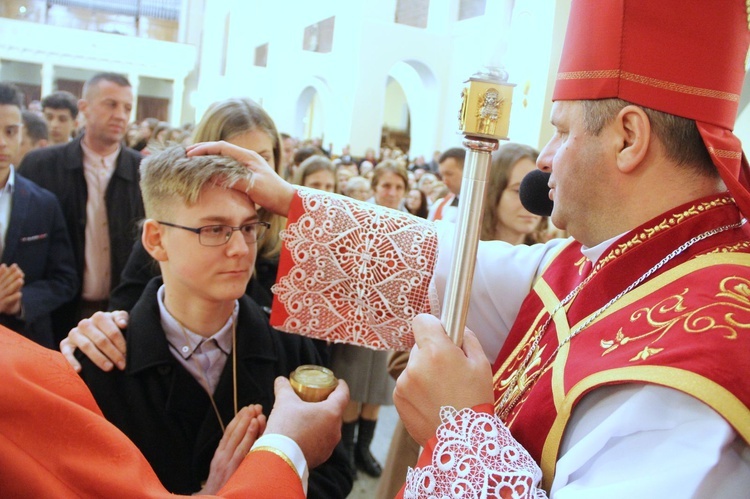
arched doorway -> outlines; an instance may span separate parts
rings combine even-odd
[[[408,123],[407,127],[408,138],[401,138],[402,143],[408,143],[408,152],[411,159],[421,155],[430,158],[437,143],[437,132],[435,124],[439,122],[437,114],[440,108],[438,82],[432,70],[424,62],[413,60],[406,60],[395,63],[389,72],[386,87],[386,109],[389,105],[389,87],[394,99],[396,94],[395,89],[392,82],[396,84],[403,94],[405,110],[404,115],[408,117]]]
[[[319,138],[323,139],[324,131],[324,111],[321,99],[317,90],[313,86],[308,86],[303,90],[298,99],[295,119],[296,127],[294,131],[295,136],[303,140]]]
[[[306,84],[298,96],[296,105],[294,126],[291,132],[297,138],[304,140],[320,139],[322,144],[326,144],[326,121],[329,109],[335,109],[332,105],[333,100],[329,85],[321,78],[315,77]]]
[[[392,150],[398,149],[402,152],[409,152],[411,140],[410,129],[410,113],[408,103],[403,89],[399,83],[393,78],[389,76],[386,84],[384,106],[383,121],[381,137],[381,148],[388,148]]]

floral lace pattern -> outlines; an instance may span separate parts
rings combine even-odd
[[[406,499],[491,498],[538,498],[547,498],[545,491],[537,487],[543,475],[540,468],[527,452],[512,436],[507,428],[497,416],[468,409],[457,411],[451,407],[443,407],[440,414],[442,423],[437,432],[437,442],[432,457],[432,464],[423,468],[408,470],[404,496]]]
[[[427,293],[437,254],[437,237],[432,224],[404,213],[334,195],[322,193],[307,189],[298,189],[305,212],[281,234],[293,262],[292,268],[272,289],[288,313],[279,329],[339,343],[348,343],[378,349],[407,350],[412,347],[411,319],[417,314],[429,311]]]

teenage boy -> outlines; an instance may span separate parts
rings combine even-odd
[[[152,280],[131,312],[127,333],[127,368],[106,373],[81,355],[82,375],[106,417],[136,443],[169,491],[181,493],[197,492],[208,477],[208,486],[215,485],[214,473],[225,473],[221,453],[235,450],[219,444],[224,429],[243,405],[260,404],[267,415],[274,403],[274,378],[287,375],[299,365],[321,363],[311,340],[272,330],[262,309],[244,294],[254,267],[257,243],[268,226],[259,220],[253,202],[243,193],[230,187],[249,176],[246,167],[224,157],[186,158],[184,149],[178,146],[150,156],[141,165],[141,186],[147,218],[142,227],[142,244],[160,266],[162,275]],[[344,455],[337,453],[317,470],[321,460],[307,460],[294,444],[284,451],[298,470],[309,497],[346,497],[352,486]],[[307,468],[311,470],[307,492]]]
[[[50,145],[66,144],[72,140],[76,127],[76,120],[78,113],[78,100],[72,93],[65,91],[57,91],[45,97],[41,102],[43,115],[49,129],[49,135]]]

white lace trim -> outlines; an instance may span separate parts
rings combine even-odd
[[[542,477],[541,469],[522,446],[515,440],[501,420],[493,414],[481,413],[468,409],[457,411],[451,407],[443,407],[440,414],[442,423],[437,432],[437,443],[432,456],[432,464],[423,468],[408,470],[404,498],[409,499],[490,498],[518,499],[525,498],[547,498],[546,494],[538,485]]]
[[[334,342],[356,344],[376,349],[409,350],[413,344],[410,321],[416,314],[429,312],[428,288],[437,254],[437,237],[433,224],[405,213],[314,190],[299,188],[299,193],[305,212],[295,223],[289,225],[281,234],[294,262],[290,271],[272,289],[289,314],[280,329]]]

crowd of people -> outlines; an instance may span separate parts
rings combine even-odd
[[[273,303],[271,288],[276,277],[284,217],[263,210],[235,219],[255,219],[253,230],[264,235],[245,244],[252,249],[241,293],[230,293],[226,307],[204,305],[213,278],[209,263],[196,265],[197,250],[179,242],[167,257],[154,250],[150,236],[153,217],[158,227],[189,228],[175,223],[174,208],[165,208],[160,198],[181,193],[187,180],[164,176],[190,143],[223,140],[254,152],[291,182],[308,188],[340,194],[431,220],[448,219],[455,206],[434,210],[445,199],[456,200],[460,187],[464,150],[456,147],[436,156],[432,166],[419,158],[411,164],[402,152],[381,148],[380,160],[370,148],[361,159],[352,157],[346,147],[339,156],[323,149],[319,141],[299,141],[286,134],[279,134],[269,115],[248,99],[229,99],[213,104],[198,125],[175,130],[151,118],[130,124],[132,88],[124,76],[101,72],[86,82],[80,102],[68,92],[56,92],[42,100],[40,113],[24,110],[17,89],[1,83],[2,107],[12,110],[4,124],[18,127],[19,143],[6,163],[10,186],[26,187],[42,198],[34,202],[35,227],[25,221],[24,232],[40,232],[45,247],[16,254],[5,249],[3,268],[9,294],[24,299],[9,303],[2,316],[5,325],[50,349],[61,348],[90,389],[104,416],[136,444],[167,489],[175,493],[215,493],[240,462],[226,457],[241,448],[248,452],[274,404],[273,379],[306,362],[328,366],[349,386],[350,400],[343,413],[342,438],[329,460],[312,469],[302,482],[309,497],[346,497],[358,469],[377,478],[383,469],[370,450],[381,405],[393,403],[394,378],[388,375],[388,352],[318,340],[287,340],[283,332],[270,333],[266,322]],[[115,337],[122,351],[101,351],[91,343],[97,333]],[[224,445],[229,425],[245,426],[248,436],[235,447]],[[249,352],[259,349],[279,357],[260,371]],[[179,265],[179,252],[201,270],[202,281]],[[12,215],[27,218],[27,205],[14,199]],[[154,398],[156,386],[165,395],[180,392],[185,401]],[[205,167],[216,177],[227,174],[214,162]],[[488,189],[488,199],[495,190],[517,192],[498,182]],[[232,379],[228,386],[223,373],[231,354]],[[157,181],[149,181],[150,167],[163,172]],[[186,413],[170,414],[172,405],[190,407]],[[256,389],[247,389],[249,372],[254,373]],[[181,194],[188,207],[195,201],[188,192]],[[166,183],[173,186],[168,193],[153,186]],[[188,317],[201,309],[207,315],[202,319]],[[236,367],[238,354],[250,372]],[[225,220],[216,214],[198,219]],[[163,376],[167,367],[180,375]],[[226,259],[233,260],[228,243]],[[231,313],[222,319],[221,308]],[[237,407],[252,407],[241,414]]]
[[[302,141],[278,131],[271,117],[251,99],[231,98],[213,103],[198,124],[177,129],[149,117],[132,124],[133,88],[120,74],[100,73],[87,80],[80,98],[58,91],[42,99],[39,112],[26,110],[15,86],[0,82],[0,344],[0,357],[11,373],[0,387],[4,402],[0,425],[0,490],[10,496],[43,496],[64,491],[72,496],[203,494],[231,497],[347,497],[358,471],[381,478],[376,496],[433,497],[627,497],[631,496],[738,497],[750,488],[750,393],[744,380],[750,368],[747,334],[748,238],[745,218],[750,212],[750,169],[732,130],[750,36],[741,3],[708,13],[696,7],[632,0],[604,9],[595,1],[575,0],[550,117],[556,133],[542,151],[517,143],[504,143],[493,156],[464,345],[452,345],[437,318],[449,266],[466,152],[458,147],[435,152],[430,161],[385,148],[354,157],[346,146],[337,155],[318,140]],[[308,404],[295,395],[286,376],[304,363],[328,366],[341,381],[327,400]],[[550,173],[551,219],[528,212],[519,201],[521,180],[536,168]],[[369,451],[381,406],[395,403],[401,417],[384,464]],[[591,54],[591,30],[580,19],[597,20],[623,36],[606,37]],[[660,45],[692,49],[640,51],[658,19]],[[49,424],[50,413],[65,419],[65,429]],[[603,64],[620,64],[615,72],[599,71]],[[700,49],[721,42],[721,53]]]

